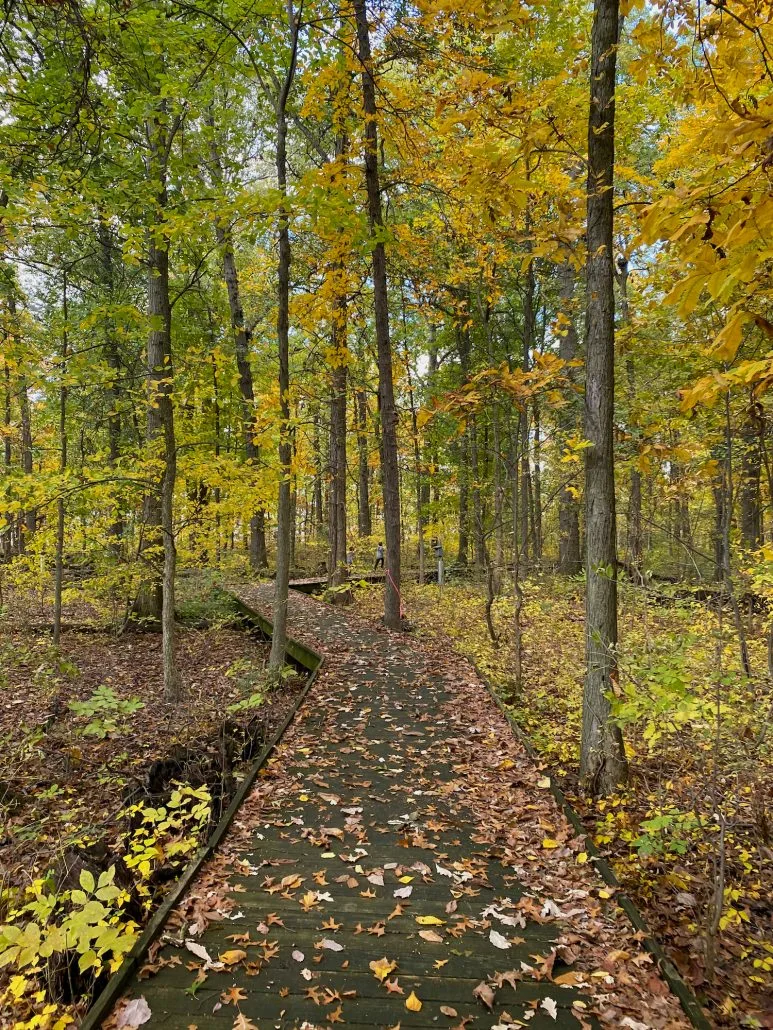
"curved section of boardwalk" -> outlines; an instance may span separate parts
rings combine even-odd
[[[213,1028],[432,1027],[628,1027],[634,1030],[687,1026],[677,1004],[588,864],[576,860],[581,846],[558,811],[540,773],[529,760],[481,684],[461,659],[433,654],[410,636],[388,634],[342,610],[297,595],[291,598],[291,632],[327,657],[303,710],[240,813],[226,848],[207,868],[172,921],[130,998],[144,999],[151,1012],[147,1027]],[[256,589],[241,591],[243,602],[268,614],[269,594]]]

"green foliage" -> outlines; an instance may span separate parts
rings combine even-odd
[[[115,884],[115,868],[111,867],[96,879],[88,870],[82,870],[80,877],[80,889],[55,893],[49,880],[36,880],[25,890],[21,905],[10,910],[7,924],[0,926],[0,965],[34,973],[40,970],[53,956],[72,953],[78,956],[78,968],[81,973],[92,970],[96,977],[106,966],[112,970],[118,967],[123,956],[132,946],[137,937],[138,927],[132,920],[128,920],[122,915],[130,896]]]
[[[69,703],[70,710],[77,716],[88,718],[88,723],[79,730],[83,736],[93,736],[103,739],[118,731],[121,721],[144,707],[144,703],[137,698],[120,699],[112,688],[101,685],[88,700],[83,702],[73,701]]]
[[[195,788],[189,785],[184,784],[176,786],[167,802],[163,806],[154,807],[141,802],[128,808],[124,816],[139,825],[124,835],[125,861],[128,868],[137,871],[139,892],[148,899],[150,893],[148,882],[154,871],[162,865],[187,858],[197,849],[211,817],[212,803],[211,793],[206,785]]]

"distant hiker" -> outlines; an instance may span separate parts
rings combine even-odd
[[[376,552],[376,556],[374,566],[374,571],[379,568],[384,568],[384,548],[381,542],[377,544]]]

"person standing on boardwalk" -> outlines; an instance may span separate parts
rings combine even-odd
[[[384,568],[384,550],[383,543],[379,542],[376,549],[376,556],[374,566],[374,571],[379,568]]]

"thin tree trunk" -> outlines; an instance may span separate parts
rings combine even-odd
[[[457,563],[465,568],[468,564],[469,542],[469,460],[468,433],[466,428],[460,439],[458,447],[459,461],[459,488],[458,511],[458,538]]]
[[[255,402],[254,385],[250,355],[250,333],[245,323],[238,272],[230,227],[220,218],[215,218],[216,239],[222,255],[223,278],[226,284],[240,390],[244,451],[247,464],[254,469],[258,467],[260,460],[260,450],[255,441]],[[261,509],[250,516],[249,531],[249,551],[251,568],[257,570],[267,567],[267,555],[265,531],[265,512]],[[221,156],[213,136],[210,146],[210,156],[213,176],[218,186],[222,186],[224,178]],[[214,119],[210,115],[208,122],[214,133]]]
[[[33,477],[33,446],[30,403],[29,402],[28,385],[26,375],[21,375],[19,382],[19,389],[18,393],[20,413],[21,431],[21,449],[22,467],[29,483]],[[20,553],[25,549],[26,541],[34,535],[36,528],[36,512],[34,508],[24,510],[23,519],[24,532],[20,536]],[[11,315],[15,315],[15,304],[12,305]]]
[[[389,323],[386,252],[383,240],[383,220],[378,163],[378,139],[376,95],[365,0],[354,0],[365,122],[365,173],[371,241],[375,331],[378,361],[378,382],[382,439],[382,477],[386,555],[386,570],[384,600],[384,622],[389,629],[399,629],[401,624],[400,586],[401,582],[399,470],[397,439],[397,410],[395,405]]]
[[[533,536],[535,557],[538,563],[542,562],[543,551],[542,504],[541,477],[541,433],[539,400],[535,397],[533,401],[534,435],[534,460],[533,483],[533,523],[534,529]]]
[[[341,296],[335,302],[332,320],[332,332],[331,349],[336,361],[332,371],[330,413],[331,502],[329,508],[329,535],[330,547],[328,567],[331,585],[338,585],[346,579],[347,524],[346,516],[347,458],[346,438],[347,424],[347,313],[346,296]]]
[[[290,421],[289,380],[289,312],[291,249],[287,203],[287,103],[295,74],[299,28],[293,7],[293,0],[288,0],[287,7],[288,28],[290,36],[290,54],[288,67],[276,104],[277,137],[276,156],[277,182],[281,200],[278,212],[278,284],[277,335],[279,368],[280,426],[279,460],[281,477],[278,496],[276,573],[273,609],[273,630],[269,664],[269,670],[274,677],[278,677],[284,664],[287,638],[288,587],[291,555],[291,501],[292,445]]]
[[[614,394],[614,317],[613,222],[615,82],[619,21],[619,0],[595,0],[592,39],[588,149],[585,435],[591,446],[586,449],[586,671],[584,691],[580,775],[590,793],[608,793],[627,778],[627,765],[621,731],[612,718],[609,698],[617,686],[617,570],[613,436]]]
[[[111,312],[105,319],[104,333],[106,362],[110,370],[111,377],[107,393],[108,414],[107,421],[109,461],[112,469],[116,468],[120,455],[121,427],[121,392],[119,383],[120,363],[117,341],[113,325],[113,317]],[[104,219],[100,217],[97,229],[101,255],[103,284],[110,304],[114,302],[114,277],[112,257],[112,245],[109,229]],[[111,541],[110,549],[115,557],[119,554],[124,525],[119,502],[114,519],[108,530]]]
[[[149,400],[148,423],[152,440],[160,434],[163,446],[163,469],[160,485],[160,504],[159,521],[163,547],[163,561],[161,585],[161,618],[164,688],[165,701],[178,702],[182,694],[182,682],[176,662],[175,630],[176,546],[174,530],[174,496],[177,468],[177,455],[172,395],[174,370],[172,361],[171,310],[169,279],[169,246],[165,223],[168,202],[166,157],[169,143],[166,125],[166,102],[159,100],[159,116],[148,127],[148,140],[150,151],[149,178],[160,185],[156,200],[156,217],[149,233],[148,276],[148,313],[151,326],[148,341]]]
[[[359,388],[355,390],[354,397],[358,452],[358,533],[360,537],[369,537],[372,532],[369,484],[368,442],[367,435],[368,414],[367,399],[364,389]]]
[[[68,297],[67,293],[68,279],[66,269],[63,273],[62,300],[62,320],[59,407],[60,468],[61,480],[57,502],[57,521],[55,555],[55,576],[53,630],[53,645],[59,647],[61,631],[63,575],[63,567],[65,528],[64,477],[67,467],[67,399],[68,393],[67,380],[68,342]]]

